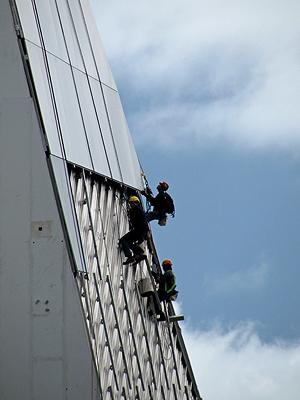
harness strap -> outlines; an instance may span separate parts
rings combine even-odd
[[[172,271],[174,278],[174,283],[168,291],[167,286],[167,282],[165,282],[165,291],[166,293],[170,293],[176,286],[176,277],[174,271]]]

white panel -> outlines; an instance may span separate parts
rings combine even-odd
[[[96,60],[99,76],[100,74],[100,80],[107,85],[115,89],[117,89],[110,67],[108,63],[107,59],[100,36],[89,4],[88,0],[81,0],[81,3],[87,27],[92,45],[94,56]]]
[[[29,60],[33,76],[39,104],[41,110],[43,121],[45,128],[48,140],[51,153],[56,155],[62,157],[61,147],[54,113],[53,104],[50,93],[49,84],[48,78],[46,74],[44,59],[43,54],[41,48],[29,42],[26,43],[28,51]]]
[[[78,0],[74,1],[75,0],[67,0],[69,4],[75,27],[76,34],[79,42],[80,47],[83,57],[87,73],[95,78],[98,77],[96,68],[95,63],[91,49],[90,43],[82,13],[80,5]]]
[[[48,53],[48,58],[56,103],[57,107],[59,120],[61,128],[66,154],[68,160],[77,164],[85,166],[90,169],[92,169],[91,161],[88,146],[82,121],[73,79],[70,66],[51,55]]]
[[[104,94],[107,105],[109,117],[115,142],[119,161],[120,162],[124,183],[131,185],[141,190],[143,187],[140,165],[134,148],[125,117],[118,92],[115,91],[103,85]]]
[[[74,76],[79,98],[80,105],[82,110],[84,123],[92,156],[93,162],[94,167],[96,171],[106,176],[111,177],[110,169],[109,168],[107,155],[105,151],[104,144],[99,126],[100,121],[97,121],[97,118],[95,108],[91,94],[91,90],[89,85],[89,81],[87,75],[79,71],[74,69]]]
[[[61,203],[69,239],[71,243],[73,253],[77,267],[78,271],[85,271],[79,236],[78,229],[74,215],[74,209],[70,191],[69,179],[67,174],[65,162],[57,157],[51,157],[51,160],[55,176],[56,183],[59,191],[59,195]]]
[[[84,71],[84,66],[82,58],[76,37],[73,23],[71,18],[70,11],[68,5],[67,0],[56,0],[58,7],[60,18],[62,23],[63,29],[71,64],[82,71]]]
[[[64,39],[62,32],[61,26],[57,12],[56,4],[54,0],[41,0],[36,2],[37,9],[38,13],[38,17],[40,24],[45,47],[45,49],[60,58],[67,62],[68,62],[68,57],[65,44]]]
[[[40,41],[39,34],[37,28],[36,21],[33,10],[32,5],[32,1],[30,0],[15,0],[15,1],[17,5],[19,15],[21,22],[22,27],[25,38],[29,40],[38,45],[40,45]]]
[[[110,167],[111,167],[112,175],[113,179],[118,181],[122,181],[116,153],[115,147],[112,135],[109,124],[108,117],[105,106],[102,92],[100,84],[97,80],[90,78],[90,84],[92,89],[92,93],[95,101],[97,113],[100,122],[100,126],[105,145],[106,151],[108,155]]]

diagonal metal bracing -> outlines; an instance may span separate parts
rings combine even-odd
[[[174,367],[176,374],[177,381],[179,390],[181,390],[181,384],[179,376],[177,364],[176,359],[175,350],[174,348],[172,335],[170,327],[170,323],[167,321],[166,320],[166,325],[169,337],[171,350],[172,352],[172,357],[174,361]]]
[[[137,362],[139,373],[139,377],[141,381],[143,392],[145,389],[145,384],[144,386],[143,376],[140,363],[138,351],[135,338],[134,330],[130,314],[129,305],[127,299],[126,291],[124,286],[124,282],[122,279],[121,284],[121,288],[123,292],[125,303],[125,309],[127,312],[128,319],[130,328],[130,332],[132,337],[133,342],[135,351],[135,355]]]
[[[124,371],[127,377],[129,387],[131,390],[131,384],[128,371],[128,367],[125,355],[125,353],[122,336],[118,320],[117,312],[115,304],[114,297],[110,281],[108,274],[106,280],[106,281],[108,284],[111,297],[111,303],[113,307],[116,324],[116,327],[118,334],[120,345],[120,350],[122,354],[123,361],[125,369]]]
[[[177,400],[178,400],[177,393],[176,385],[173,383],[172,388],[173,386],[174,399]]]
[[[154,320],[156,333],[157,339],[157,344],[159,347],[159,349],[161,357],[161,363],[163,367],[167,388],[169,391],[170,389],[170,388],[167,371],[165,362],[164,357],[162,346],[162,342],[160,336],[157,319],[155,318]]]
[[[91,233],[92,237],[93,246],[92,255],[92,259],[95,257],[97,264],[98,271],[100,279],[102,279],[101,274],[99,259],[97,249],[96,239],[95,235],[94,226],[94,220],[92,216],[90,205],[91,203],[90,198],[90,194],[87,188],[86,175],[85,171],[83,171],[83,183],[86,200],[87,209],[89,220],[89,229]]]
[[[106,344],[108,348],[109,352],[111,365],[114,377],[117,390],[119,390],[119,388],[114,361],[113,356],[112,349],[110,345],[110,335],[109,335],[106,323],[104,311],[103,309],[97,282],[96,275],[94,274],[93,273],[94,281],[98,297],[97,300],[99,304],[100,309],[102,318],[101,322],[103,325],[105,333],[106,340]]]
[[[156,382],[154,368],[151,353],[147,332],[145,324],[144,317],[143,309],[139,292],[136,282],[135,285],[135,291],[137,296],[139,308],[139,313],[141,318],[143,330],[144,337],[145,339],[148,356],[148,360],[151,366],[151,369],[153,378],[153,382],[155,386],[156,391],[157,390],[157,386]]]
[[[95,337],[93,326],[93,318],[91,301],[91,297],[89,292],[89,288],[88,281],[84,278],[82,274],[80,274],[79,277],[80,283],[82,290],[80,291],[82,300],[83,304],[84,302],[84,307],[86,314],[85,316],[88,322],[89,329],[91,337],[94,339]]]

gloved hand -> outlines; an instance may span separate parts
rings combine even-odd
[[[146,189],[148,195],[152,195],[153,193],[150,187],[148,185]]]

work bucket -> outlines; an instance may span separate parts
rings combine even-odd
[[[150,278],[148,277],[149,278],[145,278],[141,279],[138,283],[138,286],[140,293],[142,297],[147,297],[151,295],[154,291],[153,290],[152,284]]]

